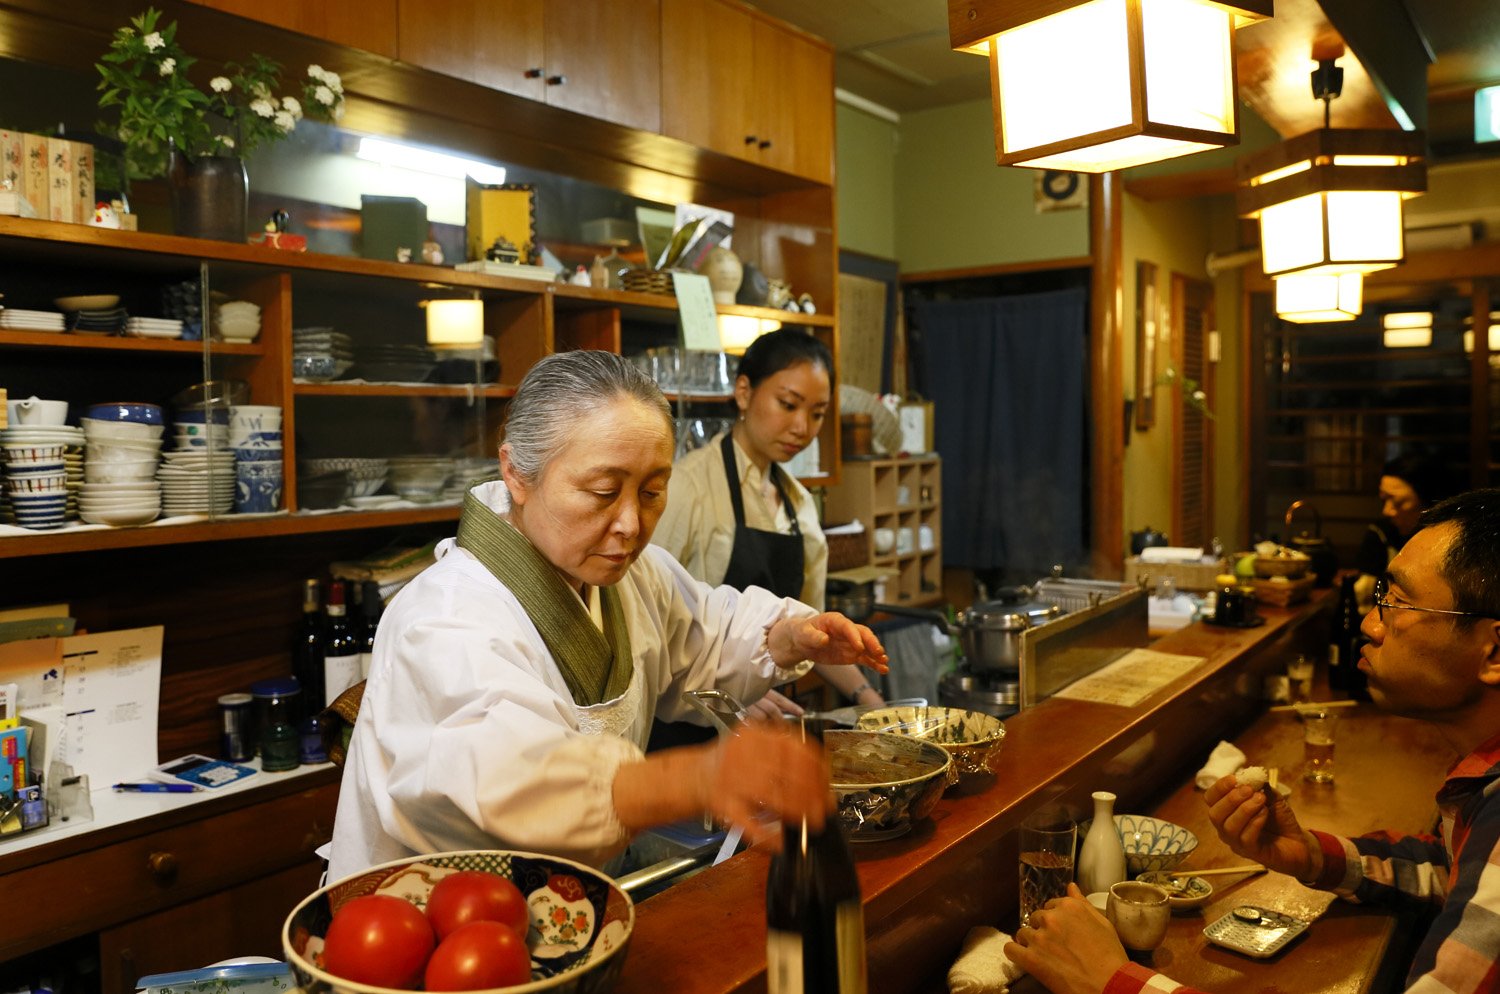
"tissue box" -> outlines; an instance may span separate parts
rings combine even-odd
[[[1125,582],[1132,583],[1144,582],[1149,587],[1154,590],[1164,578],[1171,578],[1178,590],[1204,592],[1217,588],[1216,578],[1219,574],[1230,572],[1228,561],[1224,559],[1199,563],[1181,563],[1163,564],[1142,562],[1139,556],[1130,556],[1125,561]]]

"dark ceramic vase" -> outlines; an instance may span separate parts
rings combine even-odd
[[[248,176],[243,160],[232,156],[207,156],[191,158],[175,150],[170,153],[168,175],[175,233],[185,236],[220,240],[243,244],[247,235]]]

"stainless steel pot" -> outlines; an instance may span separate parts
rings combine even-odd
[[[1054,605],[988,602],[975,605],[959,613],[953,624],[940,612],[880,604],[874,605],[875,609],[886,613],[919,618],[932,622],[958,639],[972,671],[983,673],[1015,674],[1020,668],[1021,632],[1060,615],[1061,609]]]
[[[825,609],[843,614],[852,621],[861,622],[865,620],[874,612],[874,582],[855,583],[850,581],[830,579],[825,584]]]

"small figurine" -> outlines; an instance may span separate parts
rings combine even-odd
[[[425,263],[436,266],[444,264],[444,254],[440,244],[436,241],[427,241],[422,244],[421,257]]]
[[[588,287],[592,285],[591,277],[589,273],[582,264],[578,264],[575,272],[568,282],[573,285],[578,286]]]
[[[111,204],[100,201],[96,205],[91,223],[92,226],[114,229],[118,229],[122,226],[119,218]]]
[[[396,260],[400,263],[407,263],[411,261],[412,251],[410,247],[402,246],[397,248],[395,252]]]
[[[516,245],[503,236],[498,236],[486,253],[486,260],[515,264],[519,262],[520,252]]]
[[[810,293],[803,293],[798,297],[797,302],[803,314],[811,315],[816,313],[816,306]]]
[[[590,271],[590,277],[591,285],[601,288],[609,288],[609,271],[602,256],[595,256]]]
[[[289,212],[284,209],[277,209],[270,214],[264,228],[265,232],[280,234],[286,232],[290,221]]]

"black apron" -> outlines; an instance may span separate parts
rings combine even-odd
[[[782,484],[780,467],[773,462],[768,468],[772,482],[791,521],[791,534],[750,528],[746,526],[741,484],[734,452],[732,433],[722,438],[721,448],[735,520],[734,540],[730,560],[722,584],[741,590],[753,585],[764,588],[781,597],[799,598],[803,589],[805,556],[802,537],[793,507]],[[647,752],[670,746],[700,743],[713,739],[716,730],[686,722],[664,722],[654,719]]]

